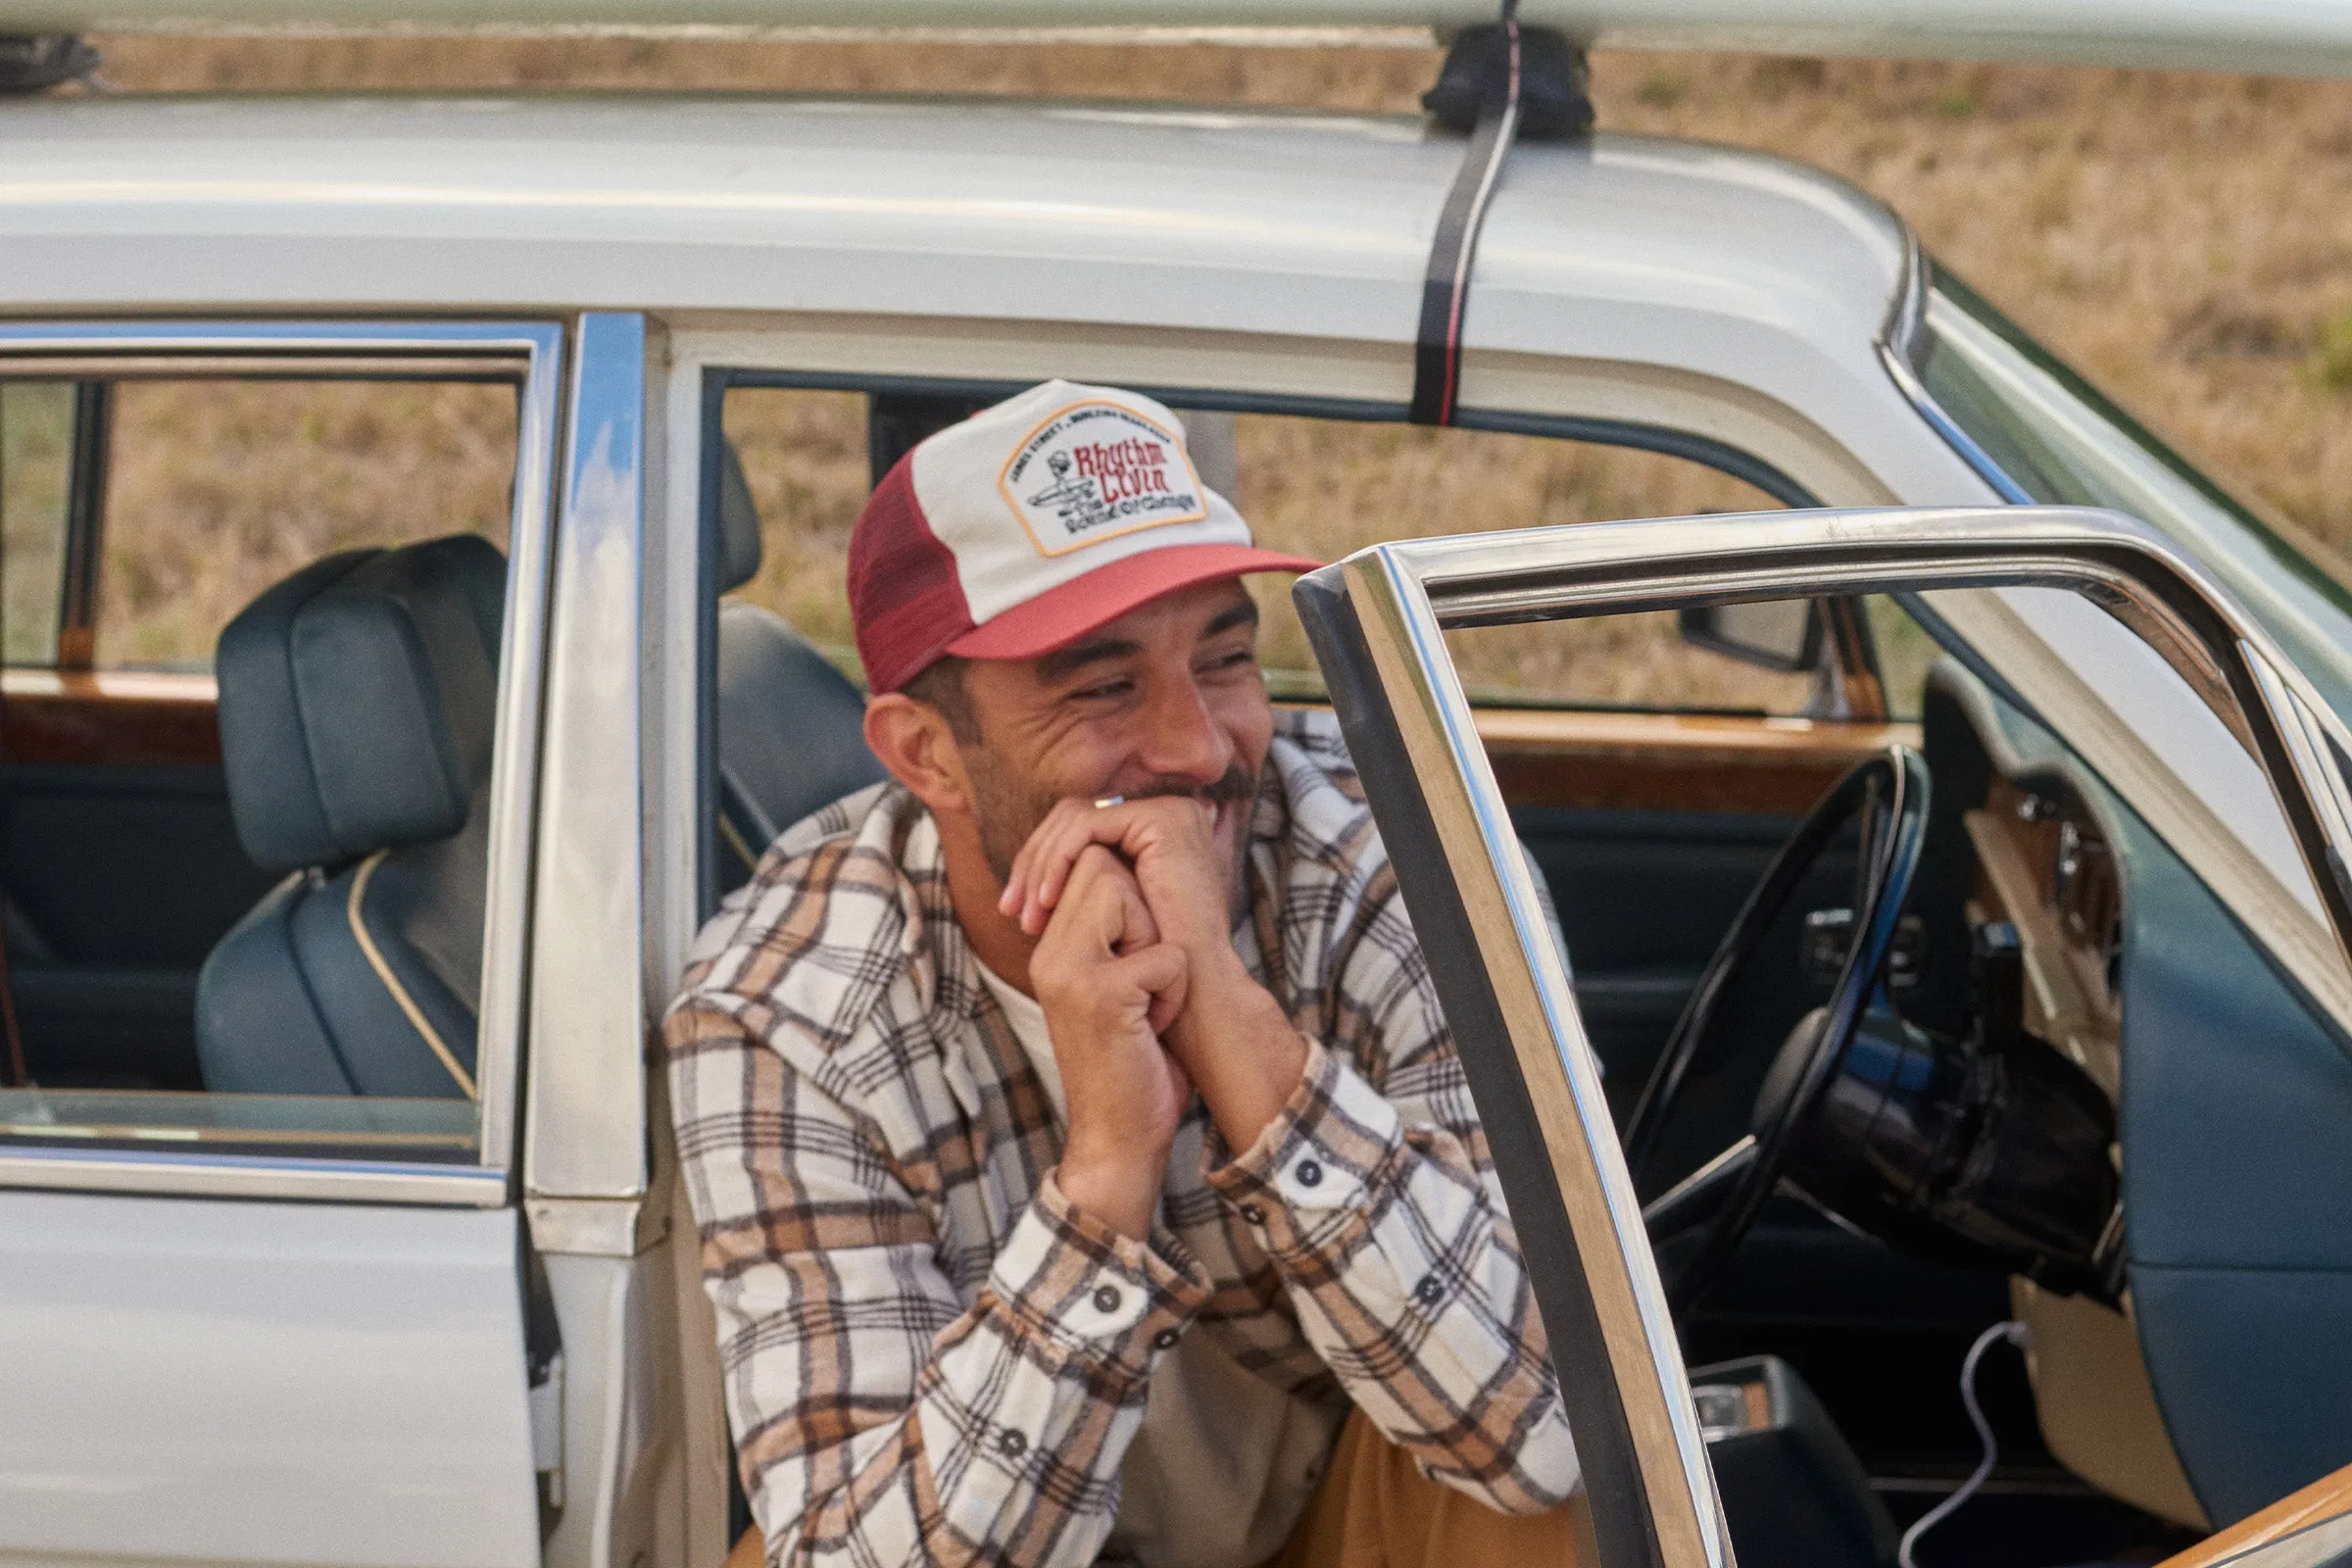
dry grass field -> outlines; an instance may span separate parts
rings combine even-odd
[[[1891,203],[1939,257],[2159,430],[2314,536],[2352,545],[2352,85],[2144,73],[1616,53],[1594,59],[1595,98],[1603,126],[1744,144],[1833,171]],[[1438,64],[1435,49],[1241,49],[1211,46],[702,43],[605,40],[103,38],[109,79],[126,91],[413,88],[670,88],[1047,94],[1411,111]],[[117,479],[114,509],[121,601],[110,607],[101,645],[122,659],[195,658],[225,607],[304,554],[366,533],[460,524],[504,483],[494,428],[474,426],[463,399],[420,416],[426,433],[399,447],[420,464],[413,483],[357,477],[347,459],[383,463],[391,451],[365,445],[374,421],[350,410],[304,413],[290,388],[225,402],[199,388],[154,400],[140,426],[163,444]],[[1241,500],[1268,535],[1334,552],[1380,526],[1423,532],[1437,519],[1601,516],[1753,504],[1737,486],[1658,461],[1492,437],[1243,420]],[[829,638],[838,602],[829,578],[864,477],[856,412],[845,399],[771,395],[763,412],[740,397],[728,413],[778,538],[758,594]],[[224,472],[252,476],[262,449],[290,437],[346,478],[278,485],[259,541],[251,512],[231,528],[218,489]],[[1498,676],[1551,686],[1559,652],[1519,646],[1485,657]],[[1286,489],[1283,473],[1338,480],[1346,505]],[[223,567],[240,536],[265,552],[251,569]]]

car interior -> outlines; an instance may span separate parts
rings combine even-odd
[[[27,509],[12,469],[9,609],[53,595],[42,638],[13,635],[0,721],[0,897],[15,1037],[8,1078],[42,1093],[7,1119],[10,1136],[39,1141],[42,1125],[137,1149],[161,1140],[331,1152],[359,1138],[423,1157],[470,1158],[489,781],[507,573],[504,551],[480,529],[504,530],[514,394],[502,385],[461,385],[438,407],[430,384],[257,382],[70,384],[59,459],[71,504]],[[342,424],[379,465],[452,413],[482,421],[486,459],[454,519],[421,495],[402,515],[343,515],[373,502],[330,448]],[[158,422],[244,402],[249,422],[291,426],[285,452],[243,450],[190,472],[143,473],[141,447]],[[144,583],[174,564],[154,537],[174,522],[215,548],[210,580]],[[0,405],[12,454],[22,456],[58,404],[12,385]],[[270,583],[272,550],[252,541],[274,528],[338,544]],[[225,623],[189,620],[185,603],[217,604]],[[32,551],[46,522],[66,548]],[[92,563],[82,574],[56,570],[60,555]]]
[[[1979,1453],[1956,1385],[1970,1343],[2003,1318],[2031,1322],[2036,1358],[1991,1357],[1980,1386],[2002,1457],[1981,1501],[1946,1528],[1952,1548],[2031,1540],[2045,1562],[2148,1560],[2352,1458],[2352,1428],[2294,1407],[2310,1377],[2343,1378],[2347,1340],[2318,1345],[2310,1328],[2352,1310],[2352,1273],[2332,1252],[2333,1190],[2299,1173],[2338,1167],[2352,1063],[2334,1027],[2162,839],[1985,669],[1902,652],[1902,606],[1828,600],[1760,616],[1683,615],[1673,643],[1801,689],[1810,712],[1772,714],[1731,701],[1650,715],[1633,705],[1485,702],[1490,754],[1523,844],[1555,903],[1582,1011],[1645,1201],[1742,1561],[1887,1564],[1899,1529],[1951,1490]],[[260,591],[218,635],[217,694],[12,674],[0,726],[0,895],[25,1078],[48,1089],[449,1101],[470,1097],[484,878],[483,830],[506,563],[489,539],[449,533],[328,553]],[[789,450],[712,423],[705,551],[712,563],[708,902],[740,885],[781,828],[882,774],[861,742],[859,687],[834,652],[755,589],[804,518],[760,507],[757,491],[792,496]],[[1860,941],[1883,943],[1887,984],[1870,998],[1821,1115],[1776,1133],[1773,1113],[1836,1005],[1844,956]],[[973,398],[880,390],[861,400],[867,481]],[[1895,920],[1856,928],[1906,831]],[[2275,1261],[2244,1262],[2245,1203],[2276,1222]],[[2233,1186],[2211,1179],[2216,1148],[2251,1172]],[[1743,1138],[1775,1157],[1724,1166]]]

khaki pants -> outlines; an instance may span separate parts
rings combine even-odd
[[[1263,1568],[1592,1568],[1598,1562],[1584,1494],[1545,1515],[1506,1516],[1421,1475],[1403,1451],[1393,1446],[1360,1412],[1350,1414],[1336,1447],[1330,1471],[1285,1548]],[[760,1568],[763,1546],[756,1526],[739,1541],[724,1568]]]

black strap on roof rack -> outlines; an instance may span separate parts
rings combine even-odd
[[[1585,56],[1554,29],[1519,25],[1516,0],[1504,0],[1500,22],[1463,30],[1450,46],[1438,82],[1424,97],[1423,105],[1442,125],[1469,132],[1470,140],[1440,218],[1428,261],[1415,356],[1415,376],[1409,417],[1415,424],[1453,424],[1458,389],[1462,327],[1475,250],[1486,213],[1512,146],[1518,138],[1564,139],[1588,133],[1592,123]]]

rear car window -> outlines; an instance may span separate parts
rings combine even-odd
[[[0,1066],[0,1142],[470,1159],[478,1149],[476,1048],[491,760],[518,422],[512,380],[162,378],[0,383],[6,705],[0,708],[0,895],[18,1037]]]

